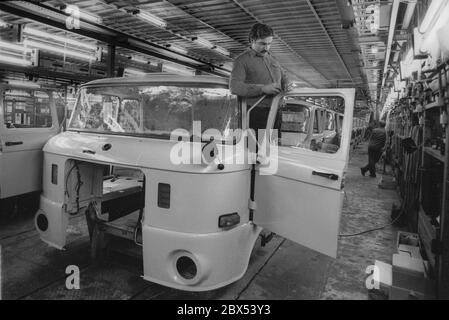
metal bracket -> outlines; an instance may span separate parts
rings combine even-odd
[[[263,248],[266,244],[270,242],[275,234],[276,233],[271,232],[267,235],[263,234],[260,234],[261,240],[261,245]]]
[[[248,208],[252,210],[256,210],[257,209],[257,205],[256,201],[251,201],[253,200],[249,199],[248,204]]]

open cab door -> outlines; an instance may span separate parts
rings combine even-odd
[[[253,220],[255,224],[297,243],[332,257],[336,258],[340,219],[344,196],[343,187],[348,160],[351,136],[355,89],[296,89],[274,98],[267,124],[267,132],[264,143],[259,143],[259,157],[264,160],[257,167],[255,182],[255,196],[256,208]],[[314,104],[344,115],[340,139],[333,144],[317,141],[307,144],[297,141],[312,124],[313,118],[300,104],[309,105]],[[278,129],[277,133],[268,129]],[[296,111],[292,106],[298,106]]]
[[[55,101],[52,91],[34,88],[18,88],[0,84],[0,198],[6,198],[42,190],[42,165],[43,157],[42,148],[48,140],[59,132],[59,124]]]

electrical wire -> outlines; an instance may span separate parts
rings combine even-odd
[[[357,236],[368,233],[383,229],[396,223],[403,214],[405,211],[406,210],[401,210],[401,213],[390,223],[383,226],[371,229],[357,233],[351,234],[341,234],[337,236],[340,238]]]
[[[69,197],[68,187],[67,182],[68,184],[68,180],[72,171],[76,166],[76,161],[75,163],[70,169],[67,174],[67,176],[65,182],[65,194]]]
[[[77,207],[77,212],[78,212],[80,208],[79,201],[79,192],[83,183],[81,180],[81,176],[79,170],[78,163],[76,160],[74,164],[67,173],[67,176],[65,182],[65,193],[70,200],[70,196],[68,190],[68,181],[71,174],[74,168],[78,169],[77,170],[77,182],[75,186],[75,190],[77,195],[76,201]]]
[[[138,231],[139,229],[142,230],[142,214],[144,209],[142,207],[139,212],[139,217],[136,225],[134,229],[134,243],[139,246],[143,246],[143,243],[138,242],[137,239],[138,235]]]

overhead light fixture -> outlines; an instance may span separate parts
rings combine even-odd
[[[223,55],[228,56],[230,55],[229,51],[223,48],[218,46],[214,46],[213,49],[218,52],[222,54]]]
[[[77,6],[73,5],[64,5],[60,7],[65,13],[72,15],[77,18],[80,18],[86,20],[90,22],[93,22],[97,24],[101,24],[103,20],[99,17],[89,13],[85,11],[81,11]]]
[[[40,88],[40,85],[36,83],[27,81],[15,80],[8,80],[7,83],[11,86],[25,88]]]
[[[0,62],[16,65],[23,66],[31,66],[32,64],[32,62],[28,60],[22,59],[4,55],[5,54],[1,54],[0,57]]]
[[[437,19],[439,14],[441,13],[441,9],[448,3],[448,0],[433,0],[427,10],[424,18],[421,24],[418,29],[420,33],[424,33],[427,32]]]
[[[66,37],[53,34],[46,32],[27,26],[25,26],[23,30],[24,33],[35,36],[41,37],[46,39],[55,40],[63,43],[67,43],[78,47],[81,47],[92,50],[96,50],[97,49],[97,45],[90,43],[74,40]]]
[[[19,45],[4,41],[0,41],[0,62],[16,65],[25,66],[37,65],[38,61],[38,55],[36,50],[29,49],[22,45]]]
[[[187,54],[187,50],[178,46],[171,44],[167,44],[166,47],[172,50],[182,54]]]
[[[144,64],[150,64],[150,61],[148,60],[146,60],[137,56],[129,56],[128,59],[130,59],[132,61]]]
[[[164,64],[162,68],[163,71],[166,72],[170,73],[171,72],[176,73],[182,75],[190,76],[194,76],[196,71],[183,68],[177,67],[172,65],[168,65]]]
[[[209,41],[200,37],[193,37],[192,40],[193,41],[207,48],[211,49],[216,46],[214,45]]]
[[[8,42],[2,41],[0,39],[0,48],[3,48],[15,51],[21,52],[25,52],[26,50],[26,49],[23,45],[19,45]]]
[[[156,26],[161,28],[165,28],[167,25],[166,21],[148,12],[140,10],[136,10],[132,12],[132,13],[137,16],[143,20],[152,24]]]
[[[10,24],[9,24],[3,20],[1,18],[0,21],[0,29],[5,28],[9,28],[10,26]]]
[[[59,53],[76,58],[89,61],[96,60],[95,55],[72,50],[72,49],[69,50],[65,48],[57,47],[57,46],[44,43],[27,39],[23,42],[26,47],[34,47],[51,52]]]
[[[448,24],[449,18],[449,1],[440,1],[446,3],[446,6],[438,6],[438,14],[434,15],[434,19],[431,24],[426,31],[420,49],[420,51],[424,53],[428,53],[432,56],[436,56],[440,50],[440,38],[442,39],[448,37],[443,27]]]
[[[126,68],[125,67],[124,74],[128,74],[134,76],[142,76],[146,75],[146,73],[142,71],[131,68]]]
[[[31,96],[30,92],[25,91],[21,90],[13,89],[7,89],[6,91],[5,89],[5,94],[9,96],[24,97],[31,97]]]

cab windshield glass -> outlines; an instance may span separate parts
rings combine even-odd
[[[161,85],[153,86],[113,86],[85,87],[80,90],[75,108],[72,115],[68,129],[73,130],[109,134],[140,136],[163,139],[169,139],[173,132],[182,132],[189,136],[201,134],[203,140],[209,140],[205,133],[212,131],[219,132],[221,140],[235,142],[238,138],[234,132],[240,132],[241,126],[241,115],[238,105],[236,96],[230,94],[228,89],[220,87],[200,87],[189,84],[189,86]]]

